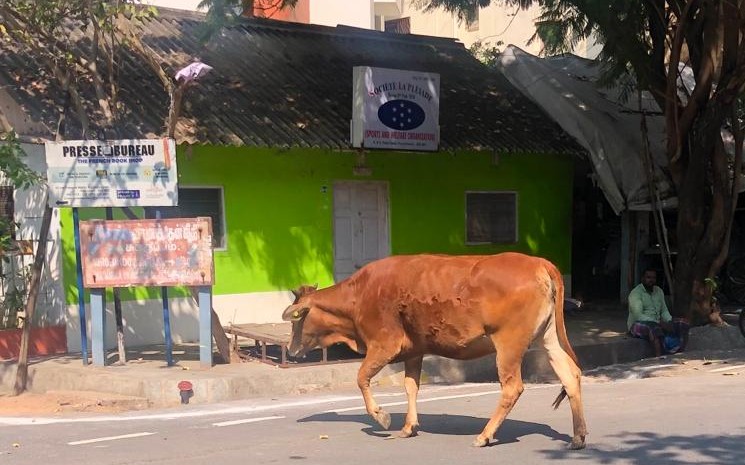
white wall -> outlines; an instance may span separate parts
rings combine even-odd
[[[540,12],[536,5],[528,10],[521,10],[514,7],[506,7],[498,2],[494,2],[488,7],[480,9],[479,15],[478,28],[469,29],[465,23],[460,21],[452,14],[440,9],[429,12],[425,12],[416,8],[411,0],[405,2],[402,16],[409,16],[411,20],[411,27],[412,33],[417,34],[456,38],[463,42],[467,48],[478,40],[495,45],[499,40],[505,44],[498,47],[503,50],[506,45],[513,44],[535,55],[540,49],[540,43],[535,43],[529,46],[527,43],[535,31],[534,20]]]
[[[285,308],[292,303],[293,298],[290,292],[277,291],[255,293],[213,296],[213,307],[218,315],[223,326],[245,323],[277,323],[282,321],[281,317]],[[161,300],[147,300],[143,301],[122,301],[122,309],[125,345],[131,347],[164,343],[164,331],[162,305]],[[197,305],[189,298],[170,298],[169,302],[172,339],[173,343],[199,342],[199,314]],[[78,304],[66,306],[66,326],[68,351],[78,353],[81,349],[80,321]],[[105,348],[110,349],[116,348],[116,327],[112,302],[107,300]],[[86,323],[89,351],[91,347],[90,307],[86,301]]]
[[[311,0],[310,7],[310,23],[329,26],[345,25],[369,29],[374,29],[374,3],[370,0]]]
[[[79,308],[77,303],[67,304],[65,300],[63,281],[61,243],[60,210],[55,208],[51,224],[41,288],[34,318],[36,326],[66,325],[68,351],[78,353],[81,349],[81,341]],[[283,291],[213,296],[213,305],[223,325],[246,323],[264,323],[281,322],[282,311],[292,302],[292,293]],[[137,346],[164,343],[164,335],[162,304],[160,300],[122,302],[125,331],[125,343],[129,346]],[[15,194],[15,221],[20,224],[15,237],[20,240],[38,240],[44,205],[44,185],[25,190],[18,190]],[[173,342],[199,342],[199,310],[190,298],[173,298],[169,300]],[[24,160],[31,168],[46,177],[46,162],[44,144],[21,144],[27,156]],[[108,349],[116,348],[116,329],[112,302],[107,300],[106,345]],[[89,301],[85,301],[86,321],[89,351],[91,347],[90,308]],[[24,263],[31,263],[34,256],[24,256]],[[76,276],[72,276],[69,281],[74,282]]]
[[[425,12],[416,8],[412,0],[405,0],[401,17],[410,17],[411,33],[416,34],[456,38],[469,47],[478,40],[502,50],[508,45],[512,44],[532,54],[537,55],[541,52],[542,43],[538,40],[528,43],[535,32],[535,20],[540,14],[540,9],[536,4],[525,11],[515,7],[506,7],[503,3],[494,1],[488,7],[480,9],[478,28],[469,29],[465,23],[460,21],[452,14],[440,9],[429,12]],[[595,58],[601,49],[591,40],[579,43],[575,48],[574,53],[579,56],[589,58]],[[501,41],[502,45],[495,45]]]
[[[61,264],[59,211],[55,208],[47,242],[46,256],[39,296],[34,314],[34,325],[39,326],[51,326],[65,323],[65,310]],[[19,226],[16,232],[16,240],[38,241],[44,208],[44,196],[46,185],[43,185],[24,190],[16,190],[14,197],[14,220]],[[23,149],[27,156],[23,159],[30,168],[46,177],[46,163],[44,146],[39,144],[21,144]],[[33,254],[21,257],[15,257],[19,265],[28,265],[33,263]]]

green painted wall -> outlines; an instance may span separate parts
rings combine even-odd
[[[351,174],[356,161],[356,154],[315,150],[250,149],[235,147],[193,147],[189,155],[179,148],[178,161],[180,186],[223,186],[228,248],[215,251],[216,294],[268,291],[292,288],[301,283],[318,283],[323,286],[333,283],[333,182],[341,180],[384,180],[389,184],[391,250],[394,255],[427,252],[460,254],[497,252],[515,250],[543,256],[555,262],[565,274],[571,271],[572,162],[569,156],[525,154],[501,154],[496,165],[490,153],[404,153],[376,152],[367,154],[367,164],[372,170],[372,176],[356,177]],[[506,246],[465,246],[465,194],[466,190],[501,190],[518,192],[518,243]],[[76,302],[72,216],[68,208],[62,214],[64,278],[68,303]],[[81,219],[104,218],[104,209],[81,209]],[[137,289],[134,295],[127,293],[122,298],[157,297],[154,290]],[[123,218],[116,208],[116,218]]]

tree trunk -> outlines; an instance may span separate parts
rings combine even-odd
[[[725,106],[715,101],[710,101],[706,111],[700,115],[693,129],[688,136],[687,151],[680,161],[686,164],[678,191],[679,204],[677,229],[678,239],[678,254],[675,269],[675,280],[673,288],[674,307],[670,312],[675,316],[688,318],[693,325],[710,323],[712,311],[711,300],[713,288],[707,284],[707,278],[713,278],[721,266],[717,259],[728,250],[728,232],[731,225],[730,209],[736,193],[731,187],[731,178],[720,130],[724,122]]]
[[[25,391],[27,387],[28,373],[28,360],[30,336],[30,331],[32,327],[35,307],[41,285],[42,271],[46,256],[47,239],[51,224],[53,210],[48,204],[47,195],[43,197],[44,205],[44,211],[40,231],[39,240],[33,265],[27,300],[25,310],[25,324],[23,329],[15,382],[13,390],[13,395],[18,395]]]

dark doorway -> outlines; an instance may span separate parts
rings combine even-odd
[[[620,290],[621,217],[612,210],[596,181],[588,161],[584,159],[578,159],[575,163],[573,203],[572,268],[572,297],[587,302],[602,300],[619,300]]]

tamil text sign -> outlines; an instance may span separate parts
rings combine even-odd
[[[46,142],[47,171],[49,190],[49,204],[53,207],[113,207],[136,206],[177,206],[177,177],[175,144],[173,139],[145,139],[139,140]]]
[[[370,67],[354,67],[353,118],[351,124],[352,145],[356,147],[405,150],[437,151],[439,143],[439,105],[440,79],[439,74]]]
[[[123,220],[111,221],[97,220],[81,222],[80,231],[83,274],[85,287],[92,288],[142,286],[172,286],[177,285],[204,286],[213,284],[213,270],[211,218],[202,217],[153,220]]]

